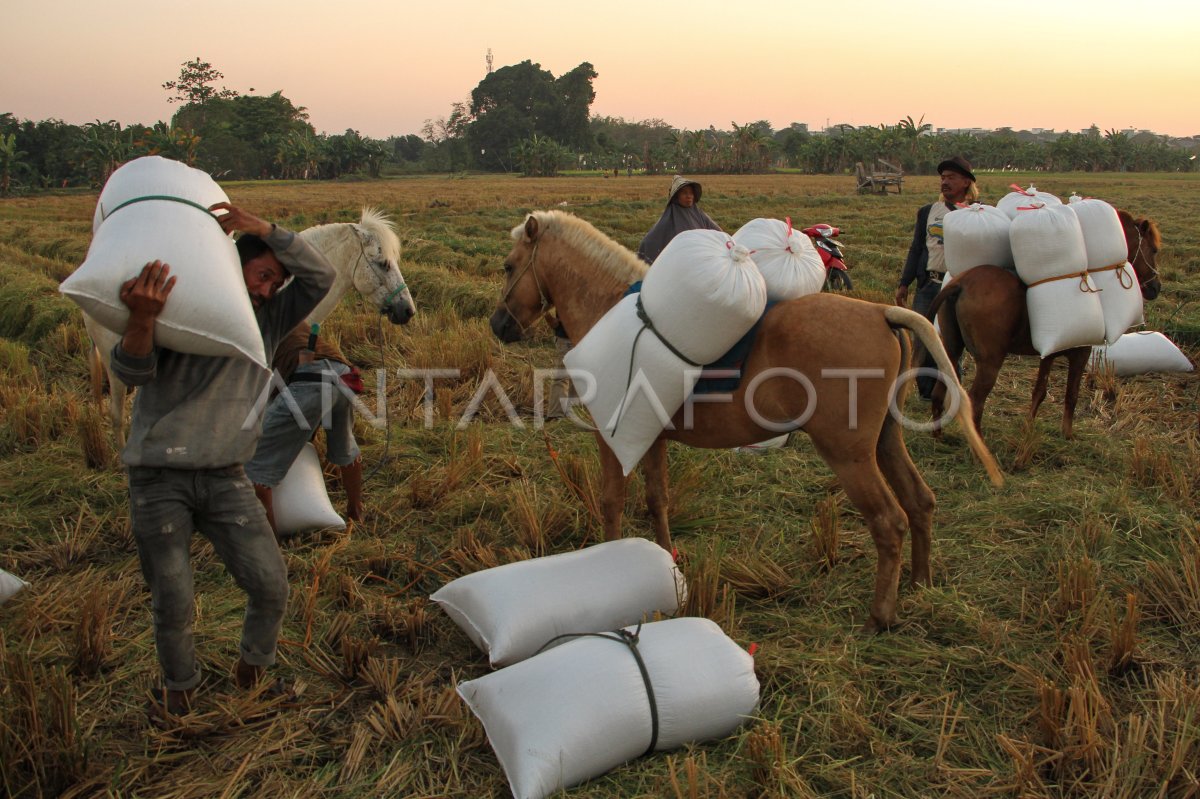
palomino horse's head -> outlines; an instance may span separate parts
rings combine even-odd
[[[1125,233],[1128,249],[1128,259],[1134,268],[1144,300],[1155,300],[1161,291],[1161,282],[1157,269],[1156,260],[1158,252],[1161,247],[1161,235],[1155,222],[1149,219],[1134,219],[1129,213],[1118,209],[1118,215]]]
[[[508,343],[520,340],[554,305],[547,291],[544,279],[544,266],[540,272],[537,255],[543,228],[536,215],[530,214],[523,223],[512,230],[513,247],[504,262],[505,283],[501,297],[490,321],[491,330],[502,341]]]
[[[407,324],[415,314],[415,304],[399,268],[400,244],[396,231],[387,217],[376,209],[365,208],[359,223],[350,226],[357,237],[360,254],[355,261],[351,275],[352,283],[362,296],[377,307],[382,314],[386,314],[393,324]]]

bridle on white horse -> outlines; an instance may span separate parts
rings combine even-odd
[[[501,303],[509,315],[517,324],[521,331],[522,336],[544,317],[548,315],[554,306],[544,289],[536,268],[535,263],[539,242],[535,241],[532,246],[530,255],[525,265],[511,282],[501,299]],[[522,324],[509,306],[508,301],[513,291],[527,271],[531,273],[538,291],[540,303],[538,312],[528,325]]]
[[[365,249],[365,244],[361,236],[357,237],[360,248],[360,255],[356,261],[351,273],[351,283],[353,284],[358,269],[364,261],[369,264],[386,272],[387,267],[379,267],[372,262],[367,256]],[[380,314],[386,313],[389,305],[396,296],[408,287],[402,278],[400,284],[386,295],[380,304],[378,310]]]

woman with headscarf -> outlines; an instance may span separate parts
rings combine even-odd
[[[638,250],[638,257],[647,263],[652,263],[671,240],[680,232],[695,229],[709,229],[722,231],[721,227],[698,206],[703,188],[699,183],[676,175],[671,185],[668,203],[660,218],[643,239]]]

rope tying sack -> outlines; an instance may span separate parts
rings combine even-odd
[[[105,220],[120,210],[130,205],[146,201],[168,201],[183,204],[198,209],[217,222],[217,217],[207,208],[200,204],[187,199],[168,195],[146,195],[129,199],[107,212],[101,211],[102,220]]]
[[[617,411],[611,433],[615,436],[621,420],[631,385],[637,345],[643,333],[649,329],[672,354],[691,366],[699,368],[703,365],[696,363],[683,354],[670,343],[654,325],[643,305],[640,291],[636,303],[636,311],[638,318],[643,323],[634,340],[630,353],[630,360],[624,394]]]
[[[1116,271],[1120,285],[1125,289],[1132,289],[1136,282],[1134,276],[1130,275],[1127,267],[1131,265],[1127,262],[1119,263],[1093,270],[1088,270],[1092,274],[1096,274],[1108,271]]]
[[[1099,293],[1103,289],[1092,288],[1088,278],[1088,273],[1086,270],[1078,273],[1071,273],[1042,279],[1028,285],[1027,288],[1031,288],[1045,283],[1072,278],[1080,278],[1080,291],[1084,293]]]
[[[639,635],[643,624],[639,623],[636,630],[632,633],[624,629],[615,630],[608,633],[582,633],[558,635],[546,642],[535,654],[539,654],[560,640],[571,640],[586,637],[594,637],[612,641],[626,645],[636,662],[646,690],[651,716],[651,735],[650,742],[642,757],[653,753],[656,747],[659,735],[659,715],[654,690],[643,658],[638,649]]]

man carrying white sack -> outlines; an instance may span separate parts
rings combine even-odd
[[[947,213],[956,209],[957,204],[977,201],[979,194],[971,164],[960,155],[941,162],[937,168],[940,179],[940,195],[937,201],[921,207],[918,211],[911,244],[903,271],[895,292],[895,304],[902,307],[907,305],[909,286],[916,279],[917,291],[913,301],[913,310],[927,316],[928,309],[941,289],[946,272],[943,229],[943,221]],[[920,396],[927,400],[931,398],[936,379],[931,376],[919,376],[916,380]],[[936,368],[931,358],[926,358],[920,365],[927,368]]]
[[[176,286],[168,265],[155,260],[121,287],[120,298],[130,311],[128,328],[111,353],[114,373],[123,382],[137,387],[129,439],[121,457],[129,472],[132,526],[143,574],[151,591],[156,647],[164,681],[149,705],[152,721],[187,711],[201,675],[196,663],[192,627],[194,615],[193,578],[189,555],[191,535],[196,529],[207,537],[248,600],[234,679],[240,688],[253,688],[274,661],[288,593],[286,567],[267,518],[241,465],[252,456],[259,433],[258,424],[246,425],[270,375],[250,360],[179,353],[155,345],[154,325]],[[237,244],[243,275],[269,359],[281,339],[319,303],[334,282],[335,270],[319,252],[293,234],[225,202],[211,207],[225,233],[242,232]],[[288,691],[277,681],[270,690],[283,696]]]

